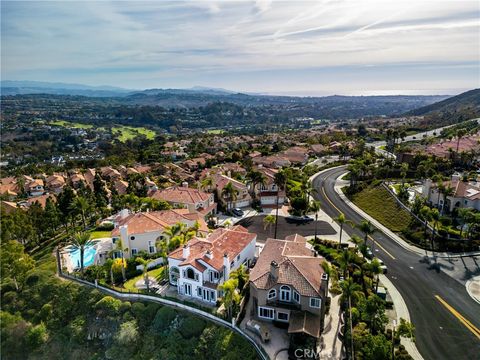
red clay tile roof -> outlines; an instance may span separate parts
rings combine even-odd
[[[206,238],[201,238],[195,237],[186,244],[189,248],[190,253],[187,259],[183,258],[183,248],[177,249],[170,253],[168,257],[175,259],[183,260],[180,266],[189,265],[193,265],[200,260],[219,271],[223,268],[223,258],[225,253],[230,261],[234,260],[247,245],[256,239],[256,234],[247,232],[249,231],[241,226],[236,226],[231,229],[225,229],[221,228],[217,229]],[[205,255],[209,249],[212,255],[211,259]]]
[[[175,186],[167,189],[156,191],[149,196],[159,200],[163,200],[169,202],[187,204],[194,204],[208,200],[210,197],[212,195],[196,189],[184,187],[179,187]]]
[[[144,212],[131,214],[119,221],[119,226],[112,231],[111,235],[112,237],[121,235],[119,227],[124,225],[128,225],[128,230],[129,234],[139,234],[157,231],[161,231],[167,227],[186,220],[195,220],[199,222],[200,226],[200,231],[205,233],[208,232],[208,227],[203,218],[197,213],[187,215],[182,211],[178,211],[184,209],[171,209],[173,210],[168,210],[148,212]]]
[[[264,289],[268,289],[277,284],[285,284],[293,286],[302,296],[320,296],[321,278],[324,271],[321,264],[324,259],[320,257],[315,257],[312,251],[305,246],[306,244],[303,237],[298,235],[289,236],[290,240],[267,239],[267,240],[254,268],[251,270],[250,279],[257,288]],[[279,272],[278,279],[274,279],[270,274],[270,265],[273,260],[279,265]]]

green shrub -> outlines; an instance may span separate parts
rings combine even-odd
[[[183,320],[178,330],[184,339],[189,339],[193,337],[197,337],[201,335],[206,325],[205,321],[198,317],[187,315]]]
[[[173,309],[169,307],[165,306],[160,308],[157,312],[153,321],[153,329],[156,331],[162,331],[169,327],[170,324],[177,315],[177,312]]]

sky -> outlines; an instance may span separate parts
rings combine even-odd
[[[290,95],[320,95],[341,94],[350,95],[391,94],[455,94],[480,86],[480,1],[403,0],[307,1],[157,1],[153,2],[107,1],[61,1],[1,1],[1,80],[28,80],[114,86],[132,89],[159,88],[187,88],[195,86],[219,87],[236,91]]]

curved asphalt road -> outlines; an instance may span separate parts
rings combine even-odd
[[[480,327],[480,306],[468,295],[464,286],[437,268],[433,259],[431,265],[417,254],[410,252],[399,245],[391,238],[380,232],[376,232],[372,237],[381,245],[376,247],[375,255],[382,259],[388,267],[388,277],[399,291],[407,304],[411,319],[416,328],[416,346],[425,360],[480,359],[480,333],[474,335]],[[314,179],[313,184],[317,191],[315,197],[321,201],[323,210],[333,218],[338,216],[340,210],[345,214],[346,218],[356,223],[360,222],[363,218],[350,208],[338,195],[334,189],[336,179],[345,172],[345,167],[329,169]],[[357,234],[363,238],[363,234],[358,230],[345,225],[345,230],[350,234]],[[464,319],[459,318],[460,314]],[[457,315],[452,314],[456,311]]]

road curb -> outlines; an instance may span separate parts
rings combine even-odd
[[[467,292],[470,297],[479,304],[480,304],[480,298],[475,296],[470,288],[471,285],[476,283],[480,283],[480,276],[476,276],[468,280],[465,285],[466,287]]]

